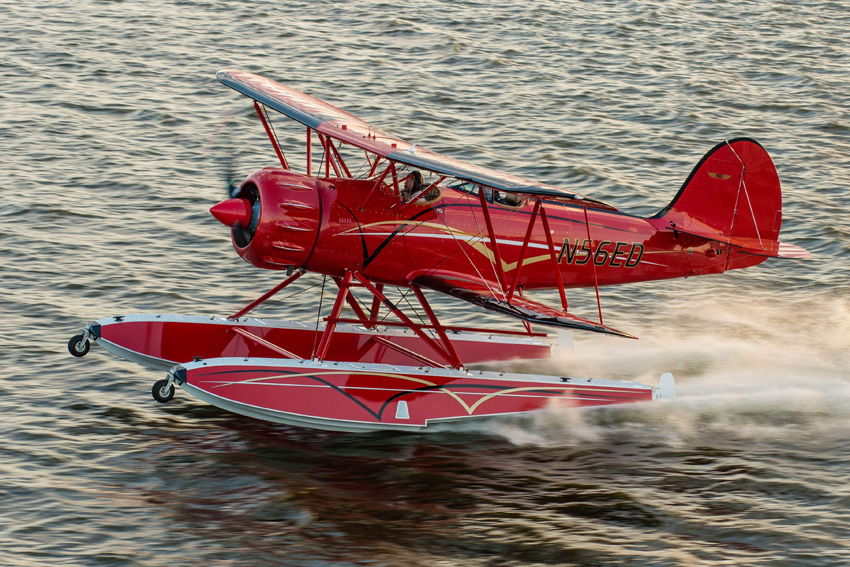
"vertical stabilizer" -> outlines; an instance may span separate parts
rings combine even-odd
[[[781,192],[778,174],[771,158],[762,146],[753,139],[739,138],[720,143],[710,150],[695,167],[672,202],[656,216],[674,223],[677,228],[683,231],[705,232],[707,236],[750,238],[766,240],[777,240],[781,224]]]
[[[754,265],[769,256],[799,258],[808,257],[808,252],[799,247],[778,242],[782,216],[781,188],[775,165],[765,149],[755,139],[737,138],[719,143],[706,154],[695,167],[676,196],[668,206],[652,218],[662,221],[662,226],[685,233],[728,244],[738,253],[760,256],[734,266]]]

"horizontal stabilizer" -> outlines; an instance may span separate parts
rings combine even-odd
[[[724,243],[745,253],[761,256],[791,259],[804,259],[810,256],[810,251],[796,245],[775,240],[765,241],[750,237],[731,237],[718,234],[711,231],[683,230],[676,228],[677,232],[704,238],[717,242]]]
[[[499,290],[499,285],[491,282],[475,282],[461,276],[453,277],[442,274],[438,276],[431,275],[418,278],[413,282],[426,288],[459,298],[489,310],[532,323],[550,326],[590,331],[636,339],[635,336],[543,304],[525,298],[514,296],[509,302],[497,297],[493,290]]]
[[[774,257],[794,259],[804,259],[810,257],[810,252],[803,248],[793,244],[782,242],[778,242],[778,249]]]

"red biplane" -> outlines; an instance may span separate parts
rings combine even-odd
[[[569,191],[451,159],[390,135],[335,107],[266,78],[242,71],[221,71],[217,80],[251,98],[281,165],[259,170],[229,189],[231,197],[209,209],[215,218],[230,228],[234,248],[245,261],[261,268],[286,271],[283,282],[228,318],[156,314],[116,316],[92,322],[68,343],[72,355],[85,356],[92,340],[116,354],[149,367],[168,370],[167,378],[154,383],[153,397],[162,403],[172,399],[176,384],[202,400],[237,413],[278,422],[343,431],[418,430],[436,422],[541,410],[553,404],[592,406],[673,396],[673,376],[664,374],[657,388],[631,382],[470,370],[468,364],[549,357],[552,346],[537,325],[632,337],[603,323],[601,305],[595,321],[568,311],[566,288],[595,287],[609,285],[716,273],[757,265],[769,257],[805,258],[805,249],[778,241],[781,219],[780,183],[774,164],[762,146],[747,137],[723,141],[703,156],[671,203],[655,215],[644,218],[623,213],[611,205]],[[248,318],[246,314],[309,271],[334,281],[338,290],[330,313],[321,324]],[[522,322],[524,329],[473,328],[441,324],[426,297],[426,291],[451,296]],[[306,125],[306,168],[299,174],[287,160],[270,123],[268,109]],[[554,307],[530,299],[524,291],[556,289],[561,303]],[[389,287],[399,288],[403,300],[391,300]],[[314,144],[320,148],[320,159],[314,164]],[[350,155],[360,153],[356,169]]]

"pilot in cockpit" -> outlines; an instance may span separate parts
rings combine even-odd
[[[486,200],[491,203],[496,203],[511,207],[517,207],[524,204],[524,199],[513,193],[506,193],[484,186],[482,186]]]
[[[421,172],[417,170],[413,170],[405,179],[404,186],[401,192],[401,196],[404,202],[408,202],[416,195],[428,186],[423,180]],[[439,196],[439,189],[434,187],[422,195],[418,198],[427,201],[431,201]]]

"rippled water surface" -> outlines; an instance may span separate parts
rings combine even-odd
[[[53,565],[664,565],[850,565],[850,378],[847,367],[850,339],[850,217],[850,99],[850,3],[830,2],[625,1],[621,2],[118,2],[0,2],[0,160],[3,172],[0,243],[0,565]],[[775,261],[720,276],[602,289],[606,321],[641,337],[640,341],[581,335],[573,352],[542,365],[516,364],[515,369],[654,382],[664,370],[676,373],[680,396],[674,401],[589,412],[566,411],[421,435],[347,435],[277,426],[226,413],[180,394],[167,406],[150,400],[150,383],[161,376],[95,349],[84,359],[71,359],[65,341],[91,319],[130,312],[228,314],[273,285],[277,277],[245,265],[233,252],[226,232],[206,211],[223,196],[219,156],[229,152],[243,174],[276,161],[247,99],[216,83],[214,72],[234,67],[270,76],[437,151],[588,194],[631,212],[649,215],[668,203],[702,154],[723,138],[745,134],[759,140],[775,159],[783,184],[783,239],[809,248],[814,257],[802,262]],[[310,320],[319,293],[314,289],[261,313]],[[481,319],[475,309],[449,300],[438,303],[448,321]],[[296,157],[304,129],[278,121],[277,131]],[[571,290],[571,306],[592,318],[595,296]],[[207,147],[217,127],[232,112],[228,136]],[[309,275],[298,282],[304,290],[318,281]]]

